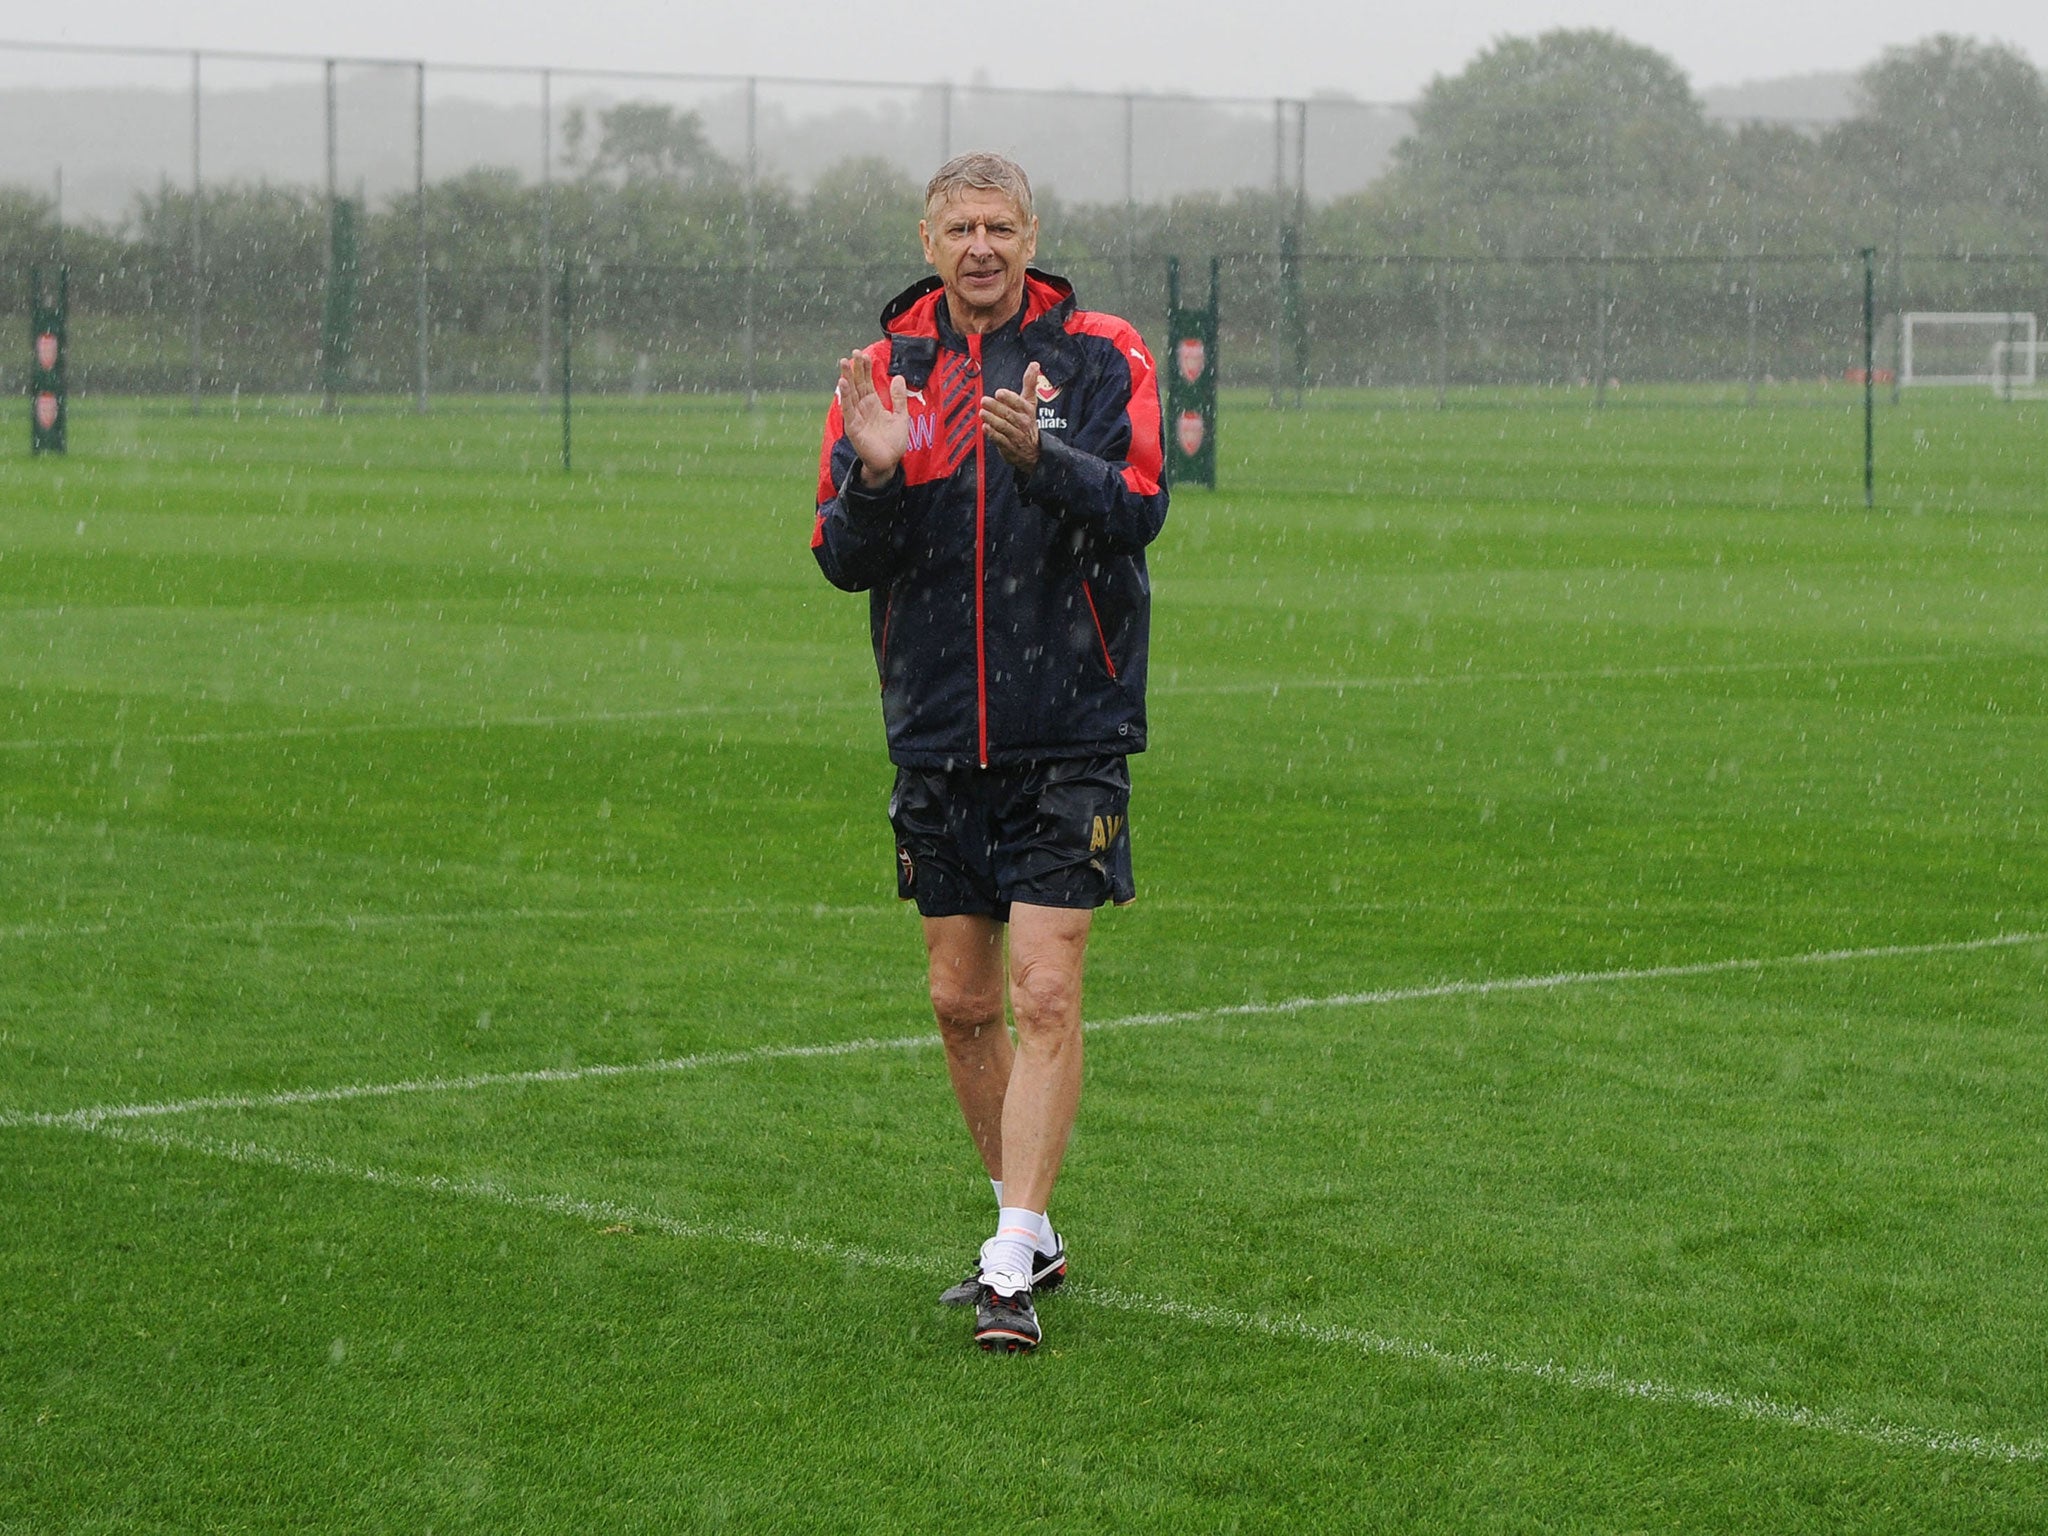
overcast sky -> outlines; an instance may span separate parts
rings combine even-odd
[[[719,5],[670,0],[367,0],[314,6],[279,0],[67,0],[42,7],[22,0],[8,6],[0,32],[11,39],[357,54],[485,62],[920,81],[985,76],[989,83],[1269,96],[1341,91],[1370,100],[1408,100],[1437,74],[1453,73],[1493,39],[1559,27],[1607,27],[1668,54],[1703,88],[1798,73],[1858,68],[1889,46],[1945,30],[2016,45],[2038,64],[2048,64],[2048,0],[1861,0],[1855,4],[1772,0],[1438,0],[1432,4],[1359,4],[1354,0],[1099,0],[1095,3],[934,4],[931,0],[726,0]]]

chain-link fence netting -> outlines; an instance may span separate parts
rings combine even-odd
[[[1414,122],[1406,108],[1333,98],[1278,102],[946,85],[840,83],[0,45],[0,303],[24,314],[34,269],[70,271],[72,389],[213,398],[320,393],[408,399],[552,389],[567,337],[580,388],[608,392],[816,389],[840,353],[872,336],[881,303],[924,271],[914,236],[924,178],[948,153],[974,146],[1013,152],[1031,166],[1046,220],[1038,264],[1073,278],[1085,305],[1123,312],[1153,337],[1164,332],[1167,258],[1222,264],[1222,381],[1273,395],[1334,386],[1395,387],[1438,399],[1471,388],[1715,382],[1750,395],[1774,381],[1843,380],[1863,359],[1861,241],[1821,224],[1773,237],[1758,216],[1690,227],[1679,254],[1612,241],[1614,208],[1567,210],[1554,223],[1610,250],[1487,252],[1482,223],[1408,227],[1373,201]],[[1895,206],[1876,272],[1879,368],[1900,368],[1905,312],[2048,313],[2048,267],[2036,254],[1900,248],[1916,230]],[[0,386],[18,391],[29,359],[0,348]]]

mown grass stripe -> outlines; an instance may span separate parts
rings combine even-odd
[[[521,729],[549,730],[587,726],[659,724],[709,716],[802,714],[877,708],[873,699],[825,699],[707,703],[628,711],[607,711],[452,720],[357,721],[195,732],[117,732],[110,736],[0,739],[0,751],[92,750],[132,739],[159,745],[211,745],[408,733],[425,734]],[[1301,691],[1383,691],[1451,685],[1599,682],[1917,666],[1967,659],[1959,652],[1890,656],[1538,670],[1455,671],[1346,678],[1313,678],[1205,683],[1153,682],[1152,693],[1175,696],[1277,695]]]
[[[164,934],[246,934],[259,937],[266,931],[328,931],[346,933],[424,926],[467,926],[506,922],[530,923],[621,922],[741,916],[750,914],[807,916],[817,918],[892,915],[895,908],[874,903],[849,905],[797,901],[771,902],[757,901],[643,908],[489,908],[444,912],[348,913],[242,917],[190,922],[165,923],[106,920],[76,924],[23,924],[0,929],[0,942],[43,942],[102,937],[130,932],[156,936]]]
[[[320,724],[188,732],[120,731],[105,737],[30,738],[0,739],[0,751],[87,750],[112,747],[127,739],[158,745],[209,745],[405,734],[453,734],[513,729],[559,729],[586,726],[657,724],[710,716],[802,714],[854,709],[875,710],[873,700],[815,699],[776,702],[708,703],[629,711],[598,711],[551,715],[527,715],[455,720],[340,721]]]
[[[1062,1289],[1062,1296],[1112,1310],[1279,1341],[1346,1350],[1467,1375],[1513,1379],[1657,1405],[1693,1409],[1775,1429],[1825,1433],[1899,1450],[2006,1463],[2038,1463],[2048,1458],[2044,1442],[1940,1430],[1814,1408],[1765,1396],[1672,1384],[1612,1371],[1521,1359],[1491,1351],[1454,1350],[1345,1325],[1145,1295],[1077,1282]],[[623,1225],[689,1241],[710,1241],[927,1277],[948,1273],[946,1259],[890,1253],[818,1238],[721,1223],[693,1223],[617,1202],[511,1190],[490,1181],[410,1174],[242,1141],[226,1141],[99,1123],[78,1127],[119,1142],[401,1191],[474,1201],[606,1226]]]
[[[1346,678],[1313,678],[1204,684],[1158,683],[1151,691],[1174,695],[1281,694],[1300,691],[1379,691],[1453,684],[1481,685],[1678,679],[1713,676],[1764,675],[1811,671],[1846,671],[1872,668],[1922,666],[1965,659],[1959,652],[1829,659],[1793,659],[1770,661],[1659,665],[1578,669],[1440,672]]]

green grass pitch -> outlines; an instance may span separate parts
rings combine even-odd
[[[1436,411],[1362,394],[1227,411],[1220,493],[1182,492],[1155,551],[1154,750],[1134,763],[1139,904],[1100,920],[1089,979],[1089,1092],[1055,1210],[1076,1264],[1032,1359],[983,1358],[935,1298],[984,1235],[991,1208],[929,1037],[914,919],[894,901],[885,762],[862,603],[827,587],[806,551],[819,399],[590,403],[569,477],[532,402],[316,414],[77,401],[68,461],[33,461],[10,430],[0,469],[0,1531],[2022,1531],[2048,1527],[2048,1144],[2041,1107],[2048,1062],[2048,406],[1912,397],[1880,421],[1879,510],[1862,509],[1854,395],[1782,392],[1753,407],[1535,395]]]

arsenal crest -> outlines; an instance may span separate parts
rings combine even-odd
[[[1201,414],[1193,410],[1181,412],[1177,420],[1177,440],[1184,455],[1192,457],[1199,453],[1206,436],[1206,425]]]
[[[1041,402],[1050,403],[1060,394],[1060,386],[1054,384],[1041,374],[1036,386],[1037,399]]]
[[[55,427],[59,413],[59,399],[54,393],[42,392],[35,397],[33,408],[35,422],[38,428],[44,431],[48,431]]]
[[[1177,347],[1177,365],[1182,376],[1190,385],[1197,382],[1206,370],[1206,348],[1203,340],[1197,336],[1181,339]]]
[[[53,332],[44,332],[36,335],[34,351],[36,366],[45,371],[52,370],[56,367],[59,355],[59,339]]]

